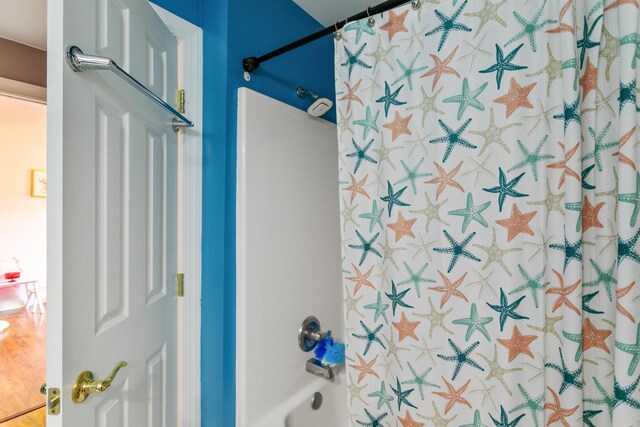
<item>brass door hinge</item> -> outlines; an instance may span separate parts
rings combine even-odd
[[[177,294],[180,298],[184,296],[184,274],[182,273],[178,273],[176,277]]]
[[[185,112],[185,91],[184,89],[180,89],[179,91],[178,89],[178,111],[182,114],[186,113]]]

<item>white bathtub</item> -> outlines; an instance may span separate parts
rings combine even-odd
[[[264,416],[256,426],[263,427],[349,427],[349,421],[347,403],[347,396],[344,370],[336,376],[333,382],[320,378],[316,379],[293,395],[287,400]],[[322,393],[322,404],[317,410],[313,409],[311,403],[315,392]]]

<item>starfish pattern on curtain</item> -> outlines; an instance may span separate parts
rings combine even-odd
[[[348,24],[336,44],[336,81],[340,169],[347,360],[350,418],[352,426],[453,427],[579,425],[602,427],[640,425],[640,239],[639,104],[640,17],[638,0],[478,0],[422,0],[419,10],[406,5],[375,17],[374,28],[364,20]]]

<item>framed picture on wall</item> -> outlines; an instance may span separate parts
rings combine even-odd
[[[38,197],[47,198],[47,172],[44,170],[32,170],[31,177],[31,197]]]

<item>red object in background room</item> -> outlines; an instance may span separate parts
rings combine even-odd
[[[4,277],[5,279],[11,281],[9,282],[14,282],[21,276],[21,272],[17,271],[18,272],[10,272],[4,273]]]

